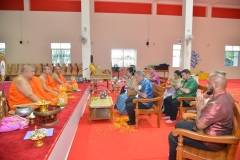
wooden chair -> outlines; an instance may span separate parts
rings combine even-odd
[[[160,79],[160,86],[165,87],[167,86],[168,77],[159,77]]]
[[[76,62],[72,67],[72,71],[71,75],[73,76],[77,76],[78,72],[78,66]]]
[[[67,67],[67,69],[65,75],[69,75],[68,76],[72,75],[72,64],[70,62]]]
[[[183,106],[183,101],[195,101],[195,98],[197,97],[178,97],[178,101],[180,102],[180,105],[178,109],[179,109],[179,113],[180,119],[181,121],[183,119],[183,115],[186,110],[189,109],[194,108],[192,107],[187,107]],[[203,93],[207,91],[207,87],[206,86],[198,85],[198,89],[201,90],[202,90]]]
[[[153,86],[154,98],[150,99],[148,99],[138,98],[133,100],[133,103],[136,103],[135,114],[136,128],[138,128],[138,122],[140,113],[141,114],[146,114],[150,116],[152,115],[150,114],[157,114],[157,122],[158,128],[160,128],[160,124],[162,104],[163,100],[163,94],[165,90],[165,88],[155,84],[153,84]],[[149,109],[139,109],[138,106],[138,102],[152,102],[154,103],[152,107]]]
[[[235,159],[235,155],[237,150],[240,138],[240,108],[239,104],[235,101],[233,95],[229,94],[233,107],[234,114],[233,125],[232,133],[231,135],[219,136],[212,136],[201,134],[187,130],[183,129],[176,129],[171,133],[175,136],[179,136],[178,140],[177,153],[177,160],[181,160],[184,158],[198,160],[206,160],[204,159],[213,160],[233,160]],[[197,140],[206,142],[219,143],[226,144],[227,146],[226,148],[220,151],[216,152],[203,150],[188,146],[183,144],[183,136],[186,137]]]

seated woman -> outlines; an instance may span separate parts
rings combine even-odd
[[[150,66],[149,69],[150,73],[148,77],[149,80],[154,83],[158,85],[160,85],[160,78],[158,74],[155,70],[155,67],[154,66]]]
[[[171,79],[170,77],[168,84],[169,85],[167,89],[165,90],[164,94],[164,98],[166,98],[166,97],[174,95],[176,93],[176,89],[175,88],[177,84],[178,83],[182,81],[181,74],[182,73],[178,70],[177,70],[175,71],[174,72],[174,79]]]
[[[164,93],[164,97],[163,97],[164,99],[170,96],[172,96],[176,93],[176,89],[175,88],[177,85],[177,83],[181,83],[182,79],[181,76],[182,78],[181,73],[181,71],[177,70],[175,71],[174,72],[174,79],[171,79],[170,77],[168,84],[167,84],[168,86]],[[162,112],[164,113],[165,107],[163,104],[162,108]]]
[[[126,92],[122,93],[117,97],[116,103],[114,108],[118,110],[121,113],[119,114],[123,114],[127,113],[126,106],[125,107],[125,102],[128,97],[128,93]],[[127,69],[127,73],[126,74],[128,78],[128,82],[127,80],[125,90],[127,87],[128,92],[129,91],[133,90],[134,86],[138,85],[137,84],[136,80],[134,76],[135,70],[131,67]]]

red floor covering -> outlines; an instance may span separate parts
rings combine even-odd
[[[0,133],[0,160],[42,160],[47,159],[51,151],[59,137],[61,133],[72,114],[74,110],[82,96],[84,92],[89,85],[89,83],[81,83],[78,88],[82,90],[81,92],[77,92],[71,93],[69,95],[69,99],[68,108],[64,108],[58,115],[58,120],[60,121],[56,124],[52,126],[48,127],[44,127],[36,126],[39,128],[54,128],[54,131],[53,136],[44,138],[43,141],[44,141],[44,145],[38,148],[34,147],[34,142],[30,140],[23,140],[24,137],[27,131],[35,130],[34,129],[34,127],[37,123],[36,124],[37,120],[36,120],[35,124],[28,126],[30,127],[22,130],[11,131],[13,132]],[[10,82],[4,84],[5,90],[8,93]]]
[[[68,160],[123,160],[168,160],[168,136],[169,132],[173,130],[175,124],[167,124],[161,120],[161,127],[157,129],[156,116],[152,116],[151,118],[145,117],[141,117],[139,124],[139,129],[135,130],[135,126],[130,126],[126,125],[127,115],[119,115],[115,109],[114,114],[114,119],[112,123],[108,120],[103,120],[95,121],[91,124],[89,124],[88,119],[89,113],[87,109],[86,109],[83,116],[79,122],[78,129],[69,154]],[[227,90],[233,93],[240,102],[240,80],[234,80],[229,82]],[[235,160],[240,159],[240,144],[238,149]],[[118,93],[110,93],[115,102]],[[206,81],[200,81],[200,84],[206,84]]]

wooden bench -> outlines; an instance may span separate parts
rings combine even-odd
[[[165,88],[155,84],[153,84],[153,86],[154,98],[150,99],[148,99],[138,98],[133,100],[133,103],[136,103],[135,114],[136,128],[138,128],[139,116],[141,114],[146,114],[150,116],[152,115],[150,114],[157,114],[157,124],[159,129],[160,127],[161,112],[163,99],[163,94],[165,90]],[[153,102],[153,106],[149,109],[139,109],[138,106],[138,102],[143,102],[141,103],[149,102]]]
[[[183,129],[176,129],[172,132],[174,136],[179,136],[178,140],[177,155],[177,160],[181,160],[184,158],[188,159],[201,160],[206,160],[204,159],[213,160],[233,160],[235,159],[235,155],[237,150],[240,138],[240,108],[239,104],[234,97],[234,96],[229,93],[229,97],[233,106],[233,110],[234,114],[233,123],[232,133],[231,135],[219,136],[211,136],[203,134],[201,134],[187,130]],[[186,137],[197,140],[207,142],[226,144],[227,145],[225,149],[216,152],[203,150],[185,145],[183,143],[184,137]]]

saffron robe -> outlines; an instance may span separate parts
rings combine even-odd
[[[52,77],[49,75],[47,75],[45,83],[46,83],[47,88],[51,89],[52,90],[53,90],[55,86],[54,87],[54,83]]]
[[[57,95],[53,94],[55,93],[50,92],[46,92],[43,87],[42,84],[41,80],[38,77],[34,76],[30,81],[30,82],[32,89],[33,93],[42,100],[50,101],[55,98],[57,98]]]
[[[13,105],[24,104],[32,103],[32,101],[20,92],[15,85],[15,79],[17,78],[16,76],[13,80],[13,82],[11,84],[9,91],[9,102],[10,110],[15,110],[15,106],[14,108]]]
[[[64,76],[60,73],[58,74],[57,74],[59,78],[63,83],[67,83],[67,82]],[[55,88],[59,88],[59,87],[61,84],[57,81],[53,79],[53,85]]]

